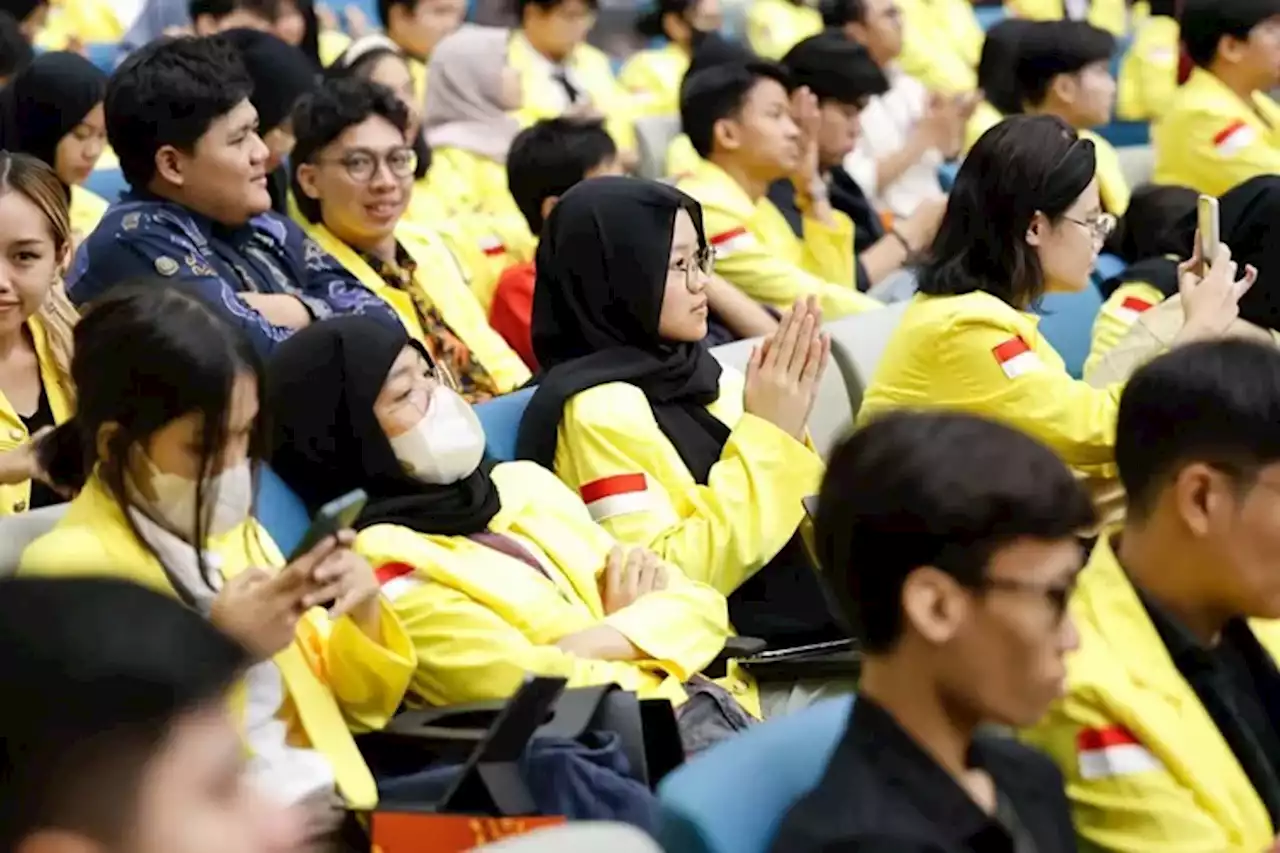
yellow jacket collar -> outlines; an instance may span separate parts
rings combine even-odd
[[[1258,116],[1255,108],[1266,103],[1266,96],[1260,93],[1254,93],[1250,102],[1245,102],[1232,90],[1211,72],[1200,67],[1195,67],[1183,87],[1184,97],[1199,103],[1211,104],[1217,107],[1229,103],[1235,106],[1233,111],[1251,124],[1270,132],[1271,128]]]
[[[739,183],[723,169],[708,159],[701,158],[691,181],[707,185],[712,188],[719,206],[725,208],[734,215],[746,218],[753,217],[758,207],[758,203],[753,201]],[[761,202],[767,200],[762,197]]]
[[[33,315],[27,322],[27,326],[31,333],[34,347],[36,352],[41,381],[56,423],[60,424],[67,420],[72,414],[71,396],[62,384],[62,377],[56,365],[45,327],[37,315]],[[3,393],[0,393],[0,422],[18,424],[20,419],[16,411]]]

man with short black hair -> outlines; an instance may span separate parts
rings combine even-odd
[[[109,81],[105,103],[108,136],[132,190],[108,211],[94,232],[81,244],[68,283],[68,293],[77,304],[89,302],[113,286],[131,279],[159,276],[188,284],[208,305],[245,334],[263,355],[295,330],[334,314],[365,314],[385,323],[398,323],[390,309],[314,243],[290,219],[272,212],[266,170],[268,151],[257,131],[257,113],[248,98],[252,87],[238,52],[224,38],[172,38],[150,45],[131,55]]]
[[[1071,607],[1081,634],[1081,649],[1069,664],[1066,695],[1026,737],[1051,754],[1064,773],[1080,838],[1089,848],[1132,853],[1172,853],[1176,851],[1273,851],[1280,822],[1280,676],[1275,664],[1280,642],[1280,406],[1280,352],[1268,344],[1230,338],[1179,347],[1145,365],[1129,379],[1120,401],[1114,457],[1130,504],[1123,528],[1099,540]]]
[[[378,0],[377,9],[386,34],[408,58],[416,92],[420,100],[426,95],[426,65],[437,44],[461,25],[466,15],[467,7],[465,0]]]
[[[1280,106],[1266,93],[1280,84],[1280,0],[1186,0],[1179,21],[1182,43],[1195,66],[1175,96],[1172,107],[1151,129],[1155,152],[1154,183],[1181,185],[1216,196],[1256,175],[1280,173]]]
[[[831,457],[820,495],[815,530],[817,556],[862,645],[863,661],[859,689],[847,728],[816,788],[791,809],[771,847],[778,853],[852,853],[858,851],[1026,851],[1068,853],[1076,848],[1061,775],[1046,757],[1008,737],[977,733],[984,722],[1017,727],[1034,723],[1062,690],[1066,654],[1076,648],[1078,637],[1067,607],[1084,558],[1077,534],[1094,522],[1091,500],[1071,472],[1050,448],[1014,429],[967,414],[898,412],[871,422],[840,445]]]
[[[1104,209],[1115,216],[1123,215],[1128,206],[1130,191],[1115,148],[1091,129],[1110,122],[1117,86],[1110,70],[1111,58],[1116,49],[1115,39],[1110,33],[1082,21],[1060,20],[1039,22],[1028,27],[1020,36],[1014,70],[1025,113],[1055,115],[1075,129],[1081,138],[1092,141],[1095,149],[1100,193]]]

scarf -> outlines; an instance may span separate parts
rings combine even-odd
[[[266,408],[272,423],[271,466],[299,495],[312,513],[321,505],[358,487],[366,491],[370,500],[355,526],[359,529],[383,523],[406,527],[425,534],[467,535],[484,531],[501,504],[485,464],[468,478],[448,486],[424,484],[405,473],[375,415],[373,406],[395,360],[406,347],[414,347],[430,361],[429,354],[400,327],[390,328],[364,317],[352,315],[330,319],[303,329],[276,348],[268,366]]]
[[[452,147],[471,152],[499,163],[505,163],[508,150],[520,127],[518,121],[508,113],[503,102],[503,74],[510,31],[498,28],[465,25],[439,43],[430,59],[423,129],[427,142],[431,148]]]
[[[92,109],[104,100],[107,75],[86,59],[72,52],[57,51],[41,54],[0,91],[0,148],[13,152],[22,152],[38,158],[52,167],[56,165],[56,152],[59,142],[78,125]]]

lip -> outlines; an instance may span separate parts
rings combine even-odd
[[[19,309],[21,306],[21,302],[2,302],[0,305],[0,313],[6,312]]]
[[[263,174],[252,178],[251,182],[256,185],[262,186],[266,186],[267,182],[267,174]]]
[[[692,309],[691,313],[703,316],[706,316],[709,312],[709,303],[705,301],[699,305]]]
[[[403,203],[399,200],[395,201],[378,202],[364,205],[365,212],[372,218],[377,219],[392,219],[401,215],[403,208]]]

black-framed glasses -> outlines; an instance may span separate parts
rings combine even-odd
[[[418,160],[416,152],[409,145],[388,150],[381,154],[369,149],[352,149],[337,157],[320,159],[319,163],[335,163],[342,166],[352,180],[363,183],[370,181],[376,173],[380,165],[385,163],[390,173],[397,178],[411,177],[417,168]]]
[[[983,589],[996,590],[1040,596],[1047,601],[1054,616],[1054,624],[1061,624],[1066,615],[1071,598],[1078,584],[1074,578],[1067,583],[1045,584],[1008,578],[984,578],[981,585]]]
[[[693,289],[695,272],[708,277],[714,272],[715,250],[713,246],[707,246],[696,251],[691,260],[686,258],[680,258],[673,262],[670,268],[670,272],[684,274],[686,286],[691,290]]]
[[[1068,221],[1081,226],[1089,230],[1094,241],[1101,246],[1114,230],[1117,224],[1117,219],[1113,214],[1103,213],[1089,220],[1081,220],[1068,216],[1062,217]]]

